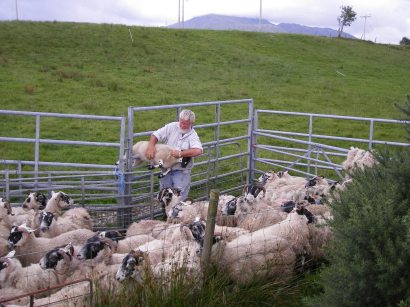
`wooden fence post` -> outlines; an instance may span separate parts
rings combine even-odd
[[[213,189],[210,192],[210,198],[207,216],[204,243],[201,260],[201,266],[203,271],[206,272],[207,270],[211,253],[212,245],[213,238],[216,220],[216,216],[218,204],[219,196],[219,190]]]

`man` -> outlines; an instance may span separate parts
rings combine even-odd
[[[192,128],[195,121],[195,114],[190,110],[185,109],[180,112],[179,117],[179,121],[170,123],[159,129],[151,135],[148,147],[146,151],[146,157],[149,159],[153,159],[155,152],[155,144],[159,141],[177,149],[171,151],[171,155],[177,158],[198,156],[202,154],[203,150],[201,142],[195,130]],[[189,192],[191,180],[191,172],[193,165],[192,159],[185,168],[181,166],[181,163],[176,164],[168,174],[160,179],[160,189],[167,188],[178,188],[181,192],[181,200],[184,201],[187,197]]]

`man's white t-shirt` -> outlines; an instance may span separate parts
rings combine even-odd
[[[157,138],[159,142],[166,144],[182,151],[193,148],[197,148],[203,150],[201,142],[195,130],[193,128],[187,133],[183,135],[180,131],[179,126],[179,122],[173,122],[168,124],[152,133]],[[180,163],[176,164],[172,169],[177,170],[188,170],[192,169],[193,165],[193,158],[190,162],[185,169],[181,167]]]

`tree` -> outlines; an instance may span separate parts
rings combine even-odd
[[[341,6],[341,15],[337,18],[339,25],[338,33],[338,37],[341,37],[341,35],[343,32],[343,28],[346,26],[350,26],[353,21],[355,21],[356,17],[356,12],[354,12],[352,7],[350,6]]]
[[[400,40],[400,45],[410,45],[410,39],[406,37],[403,37],[401,41]]]

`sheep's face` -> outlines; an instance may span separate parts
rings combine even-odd
[[[24,231],[25,230],[18,226],[13,226],[11,229],[10,236],[9,234],[8,241],[8,246],[10,250],[12,250],[16,247],[23,245],[24,245],[25,242],[29,234],[28,232]]]
[[[171,188],[164,188],[163,190],[162,188],[157,197],[157,198],[162,205],[167,206],[172,202],[172,200],[180,196],[180,190]]]
[[[2,198],[0,198],[0,208],[2,208],[6,210],[7,211],[7,215],[11,215],[12,213],[12,209],[10,203],[6,199]]]
[[[60,248],[54,248],[48,252],[40,259],[39,264],[42,269],[55,269],[58,263],[64,259],[62,253],[60,252]]]
[[[290,177],[290,174],[289,176],[288,171],[281,171],[277,172],[278,179],[279,178],[283,178]]]
[[[39,217],[40,230],[41,232],[45,232],[48,231],[52,223],[54,218],[54,214],[51,212],[46,212],[42,211]]]
[[[223,205],[223,209],[222,211],[223,215],[234,215],[236,211],[237,205],[237,198],[233,198],[225,204]]]
[[[139,251],[135,252],[136,251],[131,251],[130,253],[126,255],[122,261],[121,265],[118,270],[116,274],[116,280],[119,282],[123,282],[126,278],[131,278],[135,280],[140,283],[142,283],[143,279],[141,275],[141,271],[139,269],[138,271],[138,266],[142,266],[144,262],[143,252]]]
[[[307,181],[307,183],[305,185],[306,188],[315,186],[319,184],[323,183],[324,179],[324,177],[322,176],[317,176]]]
[[[256,198],[263,189],[264,188],[259,185],[255,184],[251,184],[253,185],[249,185],[244,188],[244,195],[247,196],[253,196],[253,198]]]
[[[287,213],[289,213],[294,209],[296,204],[294,203],[296,202],[291,201],[287,201],[280,206],[281,210]]]
[[[197,248],[196,252],[199,256],[202,253],[203,243],[205,235],[205,229],[206,225],[204,221],[197,219],[192,223],[188,225],[188,227],[191,231],[194,238],[197,244]]]
[[[261,175],[258,179],[258,182],[262,183],[263,185],[267,183],[269,181],[271,181],[275,179],[275,173],[273,172],[265,172],[265,173]]]
[[[182,218],[182,214],[183,208],[184,207],[188,205],[184,202],[179,202],[179,203],[173,206],[168,212],[168,216],[172,218]]]
[[[309,223],[313,223],[315,222],[315,218],[313,214],[305,207],[305,203],[301,202],[303,203],[298,203],[296,206],[296,213],[299,215],[303,215],[306,217],[308,225]]]
[[[55,204],[61,209],[65,209],[71,206],[74,202],[72,198],[63,192],[59,191],[61,192],[54,193],[56,192],[52,192],[52,195],[50,199],[48,200],[47,205],[49,204],[51,205]]]
[[[8,275],[8,272],[10,267],[11,267],[10,263],[10,259],[4,258],[0,258],[0,284],[3,284],[7,281],[9,273]]]
[[[80,260],[95,259],[100,258],[104,258],[113,252],[112,249],[113,248],[115,243],[109,239],[105,238],[102,238],[97,235],[96,235],[87,240],[87,241],[80,249],[76,257]],[[113,243],[111,244],[107,243],[108,241],[109,240]]]
[[[47,199],[45,195],[39,192],[31,192],[23,203],[22,208],[27,211],[32,209],[36,211],[38,210],[42,210],[45,208]]]
[[[110,231],[103,231],[98,234],[99,237],[102,238],[107,238],[118,243],[118,242],[122,237],[121,233],[117,231],[113,230],[108,230]]]

